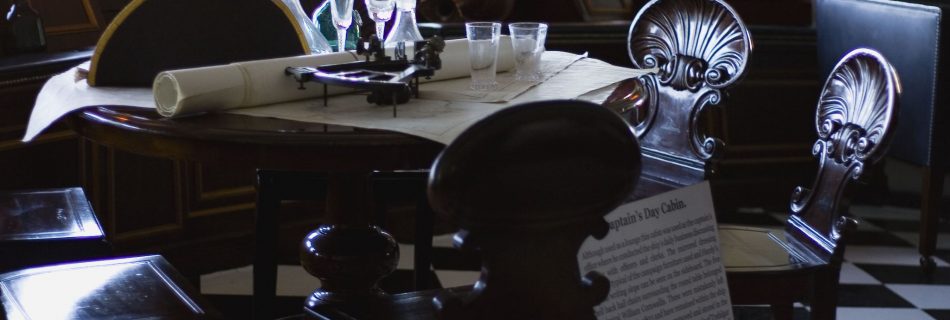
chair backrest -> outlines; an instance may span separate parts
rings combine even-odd
[[[826,81],[819,99],[815,122],[818,138],[811,151],[819,159],[819,170],[811,189],[797,187],[793,193],[786,228],[789,233],[811,247],[810,251],[818,254],[819,258],[841,260],[843,251],[838,241],[857,225],[854,220],[842,215],[846,209],[841,201],[850,182],[857,179],[885,153],[897,122],[898,101],[901,90],[900,82],[894,69],[879,52],[862,48],[850,52],[839,61]]]
[[[950,37],[947,20],[943,19],[950,6],[947,1],[903,0],[816,0],[815,5],[815,21],[818,55],[822,75],[829,74],[837,58],[858,47],[873,48],[887,57],[898,72],[904,75],[903,81],[906,91],[901,95],[902,115],[895,132],[895,139],[902,142],[890,148],[889,155],[919,166],[950,166],[950,140],[947,136],[946,121],[950,118],[945,111],[950,105],[946,89],[950,75],[950,51],[947,47]]]
[[[577,252],[582,242],[590,235],[600,238],[607,234],[608,228],[603,216],[619,205],[632,190],[640,173],[640,149],[632,130],[620,116],[598,105],[582,101],[565,100],[528,103],[500,111],[473,125],[451,143],[437,158],[430,173],[428,193],[433,209],[453,216],[462,229],[456,236],[456,247],[480,250],[483,261],[481,278],[472,293],[461,296],[449,294],[438,298],[436,306],[444,319],[593,319],[593,307],[603,300],[609,290],[609,281],[601,275],[591,274],[582,279],[577,262]]]
[[[632,22],[628,38],[628,53],[635,66],[642,68],[658,68],[658,72],[640,77],[635,84],[640,86],[646,99],[640,107],[630,110],[627,115],[639,137],[644,156],[644,175],[664,177],[681,180],[672,182],[681,185],[688,185],[705,179],[708,161],[719,153],[723,144],[722,140],[706,135],[700,119],[707,106],[720,104],[725,97],[723,91],[738,81],[744,74],[752,49],[752,41],[748,29],[733,9],[722,0],[652,0],[643,7]],[[657,166],[651,164],[656,161],[673,164],[693,174],[680,178],[670,174],[660,165],[661,172],[653,172]]]

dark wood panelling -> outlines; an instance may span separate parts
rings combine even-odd
[[[748,76],[732,90],[728,103],[722,110],[717,126],[727,144],[723,158],[718,163],[716,194],[717,207],[728,208],[739,206],[766,206],[784,210],[794,187],[800,185],[809,185],[818,165],[811,153],[811,147],[816,138],[814,134],[814,120],[820,84],[815,51],[815,36],[813,30],[806,28],[757,28],[753,30],[755,49],[750,63]]]
[[[149,242],[174,239],[175,235],[181,232],[184,213],[182,209],[180,169],[176,161],[139,156],[118,150],[110,149],[105,169],[109,176],[109,190],[111,202],[107,204],[107,209],[113,213],[111,223],[117,243],[132,245],[140,241]]]
[[[195,217],[209,215],[227,214],[228,212],[245,211],[254,209],[254,168],[245,167],[238,165],[210,166],[204,166],[199,163],[192,163],[187,166],[186,185],[191,188],[188,191],[189,217]]]
[[[99,6],[98,0],[31,0],[32,5],[42,17],[47,35],[47,52],[55,52],[85,47],[94,44],[105,25]]]

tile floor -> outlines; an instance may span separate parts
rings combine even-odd
[[[859,221],[859,230],[847,249],[840,277],[838,319],[845,320],[857,320],[950,319],[950,266],[947,262],[950,258],[950,230],[943,230],[938,239],[937,271],[930,277],[924,276],[919,266],[917,248],[917,211],[893,207],[853,206],[851,212]],[[769,319],[768,311],[765,307],[736,306],[736,319]],[[807,319],[807,311],[801,309],[796,312],[796,319]],[[773,214],[774,223],[778,224],[781,215]]]

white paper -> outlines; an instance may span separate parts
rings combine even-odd
[[[299,85],[295,80],[284,73],[285,68],[291,66],[316,66],[357,61],[360,57],[351,52],[325,54],[241,62],[227,65],[166,71],[159,73],[154,83],[155,102],[161,115],[169,117],[212,111],[264,105],[297,100],[318,98],[323,96],[322,85],[315,83],[306,84],[307,90],[298,90]],[[447,40],[444,50],[440,55],[442,66],[431,79],[419,79],[424,82],[469,76],[468,41],[464,39]],[[509,37],[504,37],[500,42],[498,58],[498,72],[510,70],[515,65]],[[328,86],[328,95],[355,91],[354,89],[336,86]]]
[[[732,319],[733,317],[724,268],[721,259],[718,235],[709,182],[702,183],[623,205],[604,217],[611,227],[610,233],[602,240],[588,238],[577,253],[582,274],[595,270],[609,278],[611,288],[607,299],[595,308],[597,319]]]
[[[77,66],[61,74],[54,76],[46,82],[37,97],[26,130],[23,141],[28,142],[62,116],[74,110],[88,106],[107,105],[117,105],[148,108],[154,108],[154,101],[151,90],[147,88],[93,87],[89,87]]]
[[[425,86],[420,86],[420,95],[430,99],[453,101],[482,102],[508,102],[530,89],[558,74],[580,60],[586,58],[586,55],[578,55],[570,53],[553,51],[554,52],[545,52],[541,59],[542,81],[516,81],[514,70],[496,74],[497,87],[493,90],[487,91],[475,91],[470,88],[471,81],[467,78],[462,81],[443,81],[429,83]]]
[[[573,63],[564,70],[545,76],[548,80],[533,87],[511,100],[499,103],[483,103],[467,101],[463,99],[449,100],[429,99],[430,92],[420,91],[421,99],[414,99],[405,104],[397,106],[397,117],[393,117],[392,106],[379,106],[367,103],[364,95],[343,95],[330,98],[326,108],[321,99],[302,100],[259,107],[228,110],[229,113],[310,122],[389,130],[413,135],[445,144],[449,144],[464,130],[479,120],[497,111],[525,102],[558,99],[574,99],[583,94],[605,86],[611,86],[625,79],[642,75],[649,71],[611,66],[605,62],[594,59],[583,59]],[[470,78],[461,78],[428,84],[422,88],[435,85],[445,88],[455,88],[468,85]]]

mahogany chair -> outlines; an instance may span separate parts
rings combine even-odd
[[[30,266],[75,260],[96,258],[109,255],[111,251],[99,222],[81,188],[26,190],[0,192],[0,272],[14,270]]]
[[[742,78],[752,50],[752,40],[748,29],[733,9],[722,0],[653,0],[643,6],[631,24],[628,40],[628,54],[634,65],[640,68],[658,68],[657,72],[624,81],[603,104],[608,107],[623,114],[634,127],[643,149],[643,176],[633,198],[640,198],[691,185],[706,179],[713,171],[710,161],[721,153],[724,143],[718,138],[707,135],[702,116],[709,107],[719,105],[726,99],[726,90]]]
[[[818,138],[811,152],[818,158],[819,170],[810,190],[800,187],[794,190],[784,231],[760,228],[729,225],[720,225],[721,248],[733,304],[771,304],[777,319],[791,319],[794,301],[810,301],[811,319],[835,319],[838,281],[846,243],[857,225],[855,220],[847,216],[843,197],[852,181],[859,179],[878,160],[883,157],[896,125],[900,84],[894,69],[882,55],[870,49],[856,49],[840,60],[829,77],[819,98],[815,122]]]
[[[220,314],[203,301],[199,293],[160,255],[63,264],[43,267],[38,267],[0,274],[0,319],[43,319],[47,320],[72,319],[224,319]]]
[[[454,218],[462,228],[455,236],[456,246],[464,250],[477,250],[482,256],[482,274],[475,287],[454,288],[390,295],[383,294],[373,287],[347,289],[348,295],[337,300],[329,299],[306,308],[311,317],[325,319],[594,319],[593,307],[605,299],[609,289],[609,281],[602,275],[595,273],[582,275],[577,264],[577,252],[582,242],[590,235],[600,238],[607,234],[608,226],[603,217],[622,202],[632,191],[640,172],[640,149],[631,128],[621,117],[605,108],[588,102],[574,100],[529,103],[500,111],[476,123],[451,143],[437,158],[429,174],[428,195],[433,208]]]

